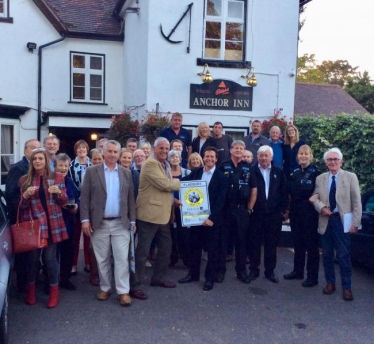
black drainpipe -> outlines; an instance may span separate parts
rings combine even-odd
[[[38,52],[39,56],[38,57],[38,108],[37,129],[37,138],[40,142],[41,135],[42,115],[41,107],[42,89],[42,49],[51,45],[55,44],[64,40],[65,38],[64,34],[62,34],[62,38],[53,41],[40,46],[39,45]]]

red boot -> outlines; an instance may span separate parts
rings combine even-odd
[[[50,290],[49,299],[47,306],[48,308],[52,308],[56,307],[59,301],[59,287],[57,286],[50,286]]]
[[[28,283],[26,286],[25,303],[29,305],[33,305],[36,303],[35,292],[35,283]]]

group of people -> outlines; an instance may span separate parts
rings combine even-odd
[[[223,125],[219,122],[214,123],[212,136],[208,123],[199,123],[198,137],[192,140],[188,131],[182,127],[182,114],[174,113],[171,119],[171,126],[163,129],[153,146],[144,142],[139,149],[137,139],[129,139],[124,148],[116,141],[105,139],[99,141],[99,147],[89,152],[88,143],[80,139],[74,146],[76,157],[72,160],[64,153],[57,154],[60,142],[56,136],[46,136],[42,146],[36,139],[25,142],[24,156],[9,172],[6,188],[6,195],[11,221],[15,222],[18,209],[22,221],[31,217],[40,219],[42,237],[48,239],[48,247],[17,255],[15,267],[17,274],[17,288],[25,293],[25,302],[30,305],[36,304],[35,284],[41,261],[45,267],[49,292],[48,308],[56,307],[59,301],[59,286],[71,290],[76,288],[69,278],[76,274],[81,230],[84,234],[84,270],[90,273],[90,283],[100,287],[97,299],[104,302],[112,293],[112,274],[119,303],[124,306],[130,305],[133,298],[144,300],[149,297],[141,290],[143,275],[149,254],[157,250],[150,285],[172,289],[177,285],[167,278],[168,268],[174,266],[181,257],[188,270],[187,276],[179,279],[179,283],[199,282],[202,251],[208,252],[203,289],[207,291],[224,281],[227,262],[235,249],[235,269],[237,279],[246,284],[260,276],[261,249],[264,245],[264,277],[274,283],[280,282],[275,273],[277,258],[277,248],[283,221],[289,218],[294,242],[294,269],[283,277],[287,280],[304,279],[302,286],[312,287],[318,284],[319,259],[319,242],[321,238],[326,283],[323,294],[332,294],[335,290],[334,251],[339,262],[344,300],[354,300],[351,288],[350,233],[355,233],[360,224],[361,212],[359,185],[356,175],[341,169],[343,157],[338,147],[328,150],[323,157],[329,172],[323,173],[312,164],[313,156],[310,147],[300,140],[297,128],[291,124],[286,127],[283,142],[279,127],[271,127],[269,139],[262,135],[261,121],[254,121],[251,126],[251,133],[242,140],[235,140],[223,133]],[[180,182],[193,180],[206,181],[209,196],[210,216],[199,226],[183,227],[181,219],[183,207],[179,198]],[[136,241],[135,266],[130,267],[129,249]]]

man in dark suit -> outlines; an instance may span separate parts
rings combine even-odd
[[[31,139],[26,141],[24,147],[24,155],[22,159],[11,167],[7,177],[6,183],[5,196],[11,224],[16,223],[17,215],[17,211],[20,199],[20,188],[18,183],[21,176],[27,174],[29,164],[29,160],[33,150],[42,147],[39,141],[35,139]],[[27,282],[26,277],[26,271],[25,271],[27,259],[27,253],[20,253],[15,256],[15,268],[17,275],[17,290],[22,291],[25,287]]]
[[[111,256],[113,251],[115,286],[121,306],[128,306],[132,303],[129,294],[129,267],[128,256],[130,237],[130,224],[136,231],[135,222],[135,204],[131,172],[117,164],[121,146],[117,141],[109,140],[104,145],[103,151],[104,159],[103,164],[92,166],[87,169],[81,191],[80,214],[82,225],[82,230],[86,235],[90,236],[98,266],[100,281],[100,291],[97,295],[98,300],[103,301],[107,299],[112,292],[111,285],[112,270],[111,265]]]
[[[254,168],[254,173],[256,174],[258,187],[257,198],[253,211],[252,218],[252,232],[249,255],[250,259],[250,279],[255,280],[259,275],[259,268],[261,261],[261,251],[262,237],[264,240],[264,257],[265,277],[273,283],[278,283],[279,279],[275,276],[274,271],[276,266],[277,254],[277,247],[281,231],[283,217],[286,216],[288,205],[288,199],[286,181],[283,171],[278,167],[271,164],[273,156],[273,149],[269,146],[265,145],[260,147],[257,153],[258,163]]]
[[[222,271],[222,267],[225,263],[225,259],[224,254],[221,249],[221,229],[223,225],[223,219],[222,214],[226,199],[227,183],[227,179],[225,175],[216,168],[218,153],[216,147],[206,147],[203,159],[205,166],[192,171],[191,174],[183,178],[183,180],[202,180],[207,182],[211,215],[204,221],[202,226],[191,227],[190,252],[190,263],[188,275],[177,282],[182,283],[188,283],[194,281],[199,281],[200,275],[200,268],[202,248],[206,245],[208,252],[208,260],[205,271],[205,282],[203,290],[207,291],[212,289],[217,272]]]

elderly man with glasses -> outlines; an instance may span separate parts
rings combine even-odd
[[[323,252],[323,262],[327,284],[323,290],[324,294],[329,295],[335,292],[335,282],[334,251],[336,251],[340,269],[341,281],[343,292],[343,299],[346,301],[353,301],[353,295],[351,289],[351,282],[352,270],[350,252],[350,235],[356,233],[361,221],[362,209],[359,184],[356,174],[341,169],[343,158],[341,151],[337,148],[331,148],[324,155],[324,160],[329,171],[318,176],[316,180],[316,187],[313,195],[310,199],[319,214],[319,219],[318,230],[321,235],[322,248]]]

